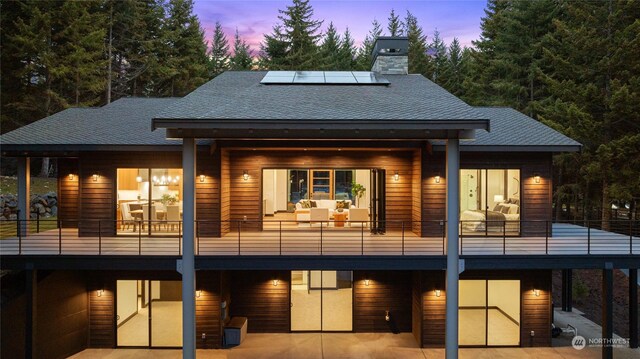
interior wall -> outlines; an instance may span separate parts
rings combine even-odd
[[[287,211],[288,195],[288,185],[289,181],[286,169],[279,169],[275,171],[275,192],[276,196],[275,201],[275,211]]]
[[[497,307],[509,316],[519,322],[520,320],[520,282],[516,280],[494,280],[488,282],[488,300],[487,305],[490,307]]]
[[[357,169],[355,172],[355,182],[362,185],[366,188],[365,194],[357,201],[358,203],[357,208],[370,208],[371,194],[371,171],[369,170]]]
[[[276,171],[272,169],[265,169],[262,173],[262,192],[264,205],[263,206],[263,214],[266,216],[273,215],[276,210],[276,205],[275,205],[278,195],[276,191]]]
[[[121,280],[117,282],[117,324],[118,326],[123,323],[138,312],[137,280]]]

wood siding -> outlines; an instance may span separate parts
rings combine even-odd
[[[422,191],[421,187],[422,159],[422,155],[421,151],[417,150],[413,152],[412,165],[412,173],[410,178],[412,189],[412,217],[411,215],[412,223],[412,232],[420,236],[422,227],[421,223],[422,219],[421,209],[422,211]]]
[[[423,342],[422,336],[423,330],[423,300],[421,284],[422,283],[421,272],[413,272],[412,279],[412,333],[414,337],[419,344]]]
[[[303,154],[293,151],[265,151],[223,150],[222,169],[223,184],[222,207],[222,217],[225,221],[227,217],[226,210],[228,201],[229,213],[228,220],[243,220],[246,216],[248,220],[260,221],[262,217],[262,169],[308,168],[358,169],[377,168],[386,169],[386,197],[386,218],[389,222],[388,228],[401,227],[400,223],[395,221],[411,221],[413,212],[413,201],[414,189],[412,185],[413,157],[413,151],[308,151]],[[243,173],[246,169],[249,174],[248,180],[243,180]],[[228,177],[230,194],[226,193],[225,186]],[[397,170],[400,180],[394,181],[393,176]]]
[[[248,331],[252,333],[290,333],[290,271],[229,271],[231,292],[230,301],[230,313],[232,317],[248,317]],[[272,285],[274,278],[280,281],[277,286]]]
[[[520,217],[522,221],[521,236],[544,236],[546,232],[545,223],[527,221],[550,221],[552,217],[552,159],[550,153],[480,153],[462,152],[460,157],[461,169],[520,169],[520,178],[522,194],[521,199]],[[423,190],[422,217],[423,221],[443,220],[446,215],[446,185],[445,154],[441,152],[436,152],[432,155],[423,156],[422,192]],[[442,236],[442,229],[436,222],[431,225],[426,225],[423,229],[423,235],[432,236]],[[534,174],[539,174],[541,178],[540,183],[534,183]],[[441,175],[441,180],[438,185],[433,178],[437,175]]]
[[[460,280],[471,279],[496,280],[520,280],[521,301],[520,316],[520,347],[540,347],[551,346],[551,333],[549,329],[551,325],[551,270],[501,271],[495,271],[465,271],[460,276]],[[446,304],[445,271],[426,271],[417,274],[421,277],[421,288],[423,301],[422,310],[422,347],[444,347],[445,339]],[[540,290],[540,296],[536,297],[533,292],[534,288]],[[435,293],[436,288],[441,290],[441,294],[438,298]],[[535,331],[535,337],[530,336],[531,331]],[[418,285],[414,282],[414,288]]]
[[[197,229],[198,235],[207,236],[216,236],[220,234],[220,223],[218,222],[220,218],[221,191],[220,168],[220,152],[218,151],[212,157],[208,152],[200,151],[197,154],[196,183],[196,218],[198,221]],[[201,183],[200,176],[204,176],[204,182]]]
[[[231,190],[230,167],[230,163],[229,152],[225,150],[221,150],[221,169],[220,167],[221,178],[220,201],[221,199],[220,208],[221,231],[224,235],[230,231],[230,226],[228,222],[231,218]]]
[[[79,217],[79,167],[77,159],[69,158],[60,158],[58,161],[58,205],[58,218],[63,228],[76,228],[78,224],[77,220]],[[69,178],[69,174],[73,174],[73,179]]]
[[[196,298],[196,328],[197,338],[196,345],[198,349],[217,349],[222,347],[222,333],[221,310],[220,304],[221,302],[221,272],[207,271],[197,271],[196,290],[200,290],[200,296]],[[206,339],[201,337],[204,332]]]
[[[94,348],[114,348],[116,344],[115,313],[115,281],[104,279],[98,272],[95,275],[89,274],[88,292],[89,300],[89,347]],[[98,290],[103,290],[102,294],[98,297]]]
[[[412,332],[412,273],[407,271],[354,271],[354,289],[353,328],[355,332]],[[385,321],[385,311],[390,311],[390,322]],[[369,279],[369,286],[365,285],[364,279]]]

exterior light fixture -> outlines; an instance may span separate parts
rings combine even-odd
[[[397,171],[395,171],[393,178],[395,182],[399,181],[399,172]]]
[[[201,297],[201,290],[197,290],[196,293],[196,297],[199,298]]]
[[[369,286],[370,282],[370,280],[368,279],[364,279],[364,282],[365,286]]]
[[[243,178],[246,182],[249,178],[249,174],[247,170],[243,170]]]
[[[435,183],[440,183],[440,175],[436,175],[435,178]]]
[[[537,184],[539,184],[541,179],[540,180],[540,176],[537,172],[535,175],[534,173],[534,182]]]
[[[386,311],[385,312],[385,321],[388,322],[390,321],[390,311],[388,310]]]
[[[441,290],[437,289],[436,288],[435,293],[436,297],[440,297],[441,295]]]
[[[538,289],[533,289],[533,294],[537,297],[541,296],[540,295],[540,290]]]
[[[98,181],[99,175],[96,173],[94,173],[93,176],[93,181],[96,182]]]
[[[204,182],[205,180],[205,175],[202,174],[198,177],[200,178],[200,182]]]
[[[74,178],[74,174],[70,173],[68,176],[69,181],[70,180],[73,180]]]
[[[277,286],[279,284],[279,280],[278,279],[274,279],[273,282],[273,286]]]
[[[141,176],[137,176],[136,178],[136,182],[139,183],[143,182],[142,181],[142,177]]]
[[[97,296],[100,297],[103,295],[104,291],[104,289],[100,289],[98,290],[97,291]]]

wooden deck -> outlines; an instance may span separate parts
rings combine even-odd
[[[443,255],[443,237],[420,237],[409,231],[390,231],[381,235],[372,234],[366,229],[349,228],[339,229],[300,228],[288,230],[245,231],[226,234],[221,237],[200,237],[196,239],[196,250],[198,255],[292,255],[296,256],[313,255],[414,255],[437,256]],[[568,224],[553,224],[553,237],[537,237],[462,237],[461,242],[461,255],[564,255],[609,254],[613,255],[640,254],[640,238]],[[179,255],[182,238],[175,236],[145,236],[79,237],[76,229],[56,229],[26,236],[21,239],[11,237],[0,240],[0,255]]]

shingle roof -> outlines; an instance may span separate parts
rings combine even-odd
[[[177,141],[168,141],[165,137],[165,131],[161,130],[151,131],[151,118],[171,103],[175,102],[178,98],[122,98],[108,105],[98,108],[70,108],[2,135],[1,142],[3,146],[10,145],[172,145],[181,144]]]
[[[504,107],[475,107],[476,110],[485,116],[490,119],[490,132],[482,131],[476,131],[476,138],[472,141],[461,141],[461,145],[467,147],[475,146],[490,147],[528,147],[529,150],[537,148],[541,151],[546,150],[553,151],[553,148],[563,148],[563,150],[577,150],[581,147],[580,143],[570,138],[534,119],[521,113],[515,109]],[[443,145],[444,141],[433,141],[433,145]]]
[[[482,114],[458,98],[422,76],[418,75],[382,75],[390,81],[390,86],[298,85],[270,85],[260,84],[261,79],[266,75],[266,71],[252,71],[238,72],[230,71],[220,75],[169,106],[155,118],[162,119],[223,119],[282,120],[286,119],[331,120],[470,120],[485,120]]]

